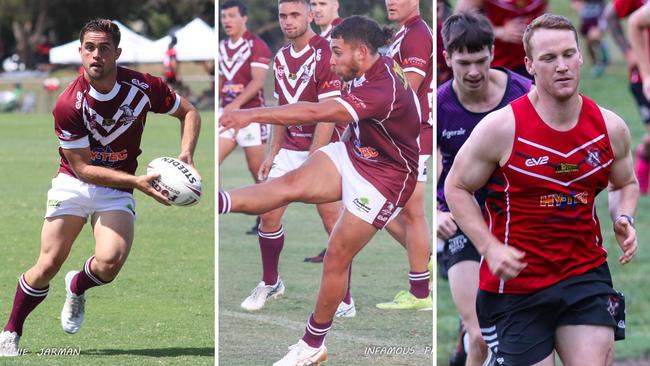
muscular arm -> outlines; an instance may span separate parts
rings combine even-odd
[[[445,196],[453,216],[457,223],[487,261],[491,271],[496,275],[506,280],[516,277],[525,266],[521,261],[523,253],[504,245],[492,234],[483,219],[480,207],[473,196],[474,192],[486,184],[489,178],[500,162],[505,161],[510,153],[514,139],[514,119],[511,108],[504,108],[493,113],[484,118],[477,126],[459,151],[445,182]],[[494,144],[494,141],[501,141],[506,143]]]
[[[193,105],[186,100],[185,98],[181,97],[181,101],[178,110],[172,115],[180,120],[181,132],[181,150],[178,159],[194,166],[193,157],[199,135],[201,124],[201,120],[200,115]]]
[[[254,97],[255,97],[259,90],[263,88],[266,77],[268,70],[267,68],[251,66],[251,73],[252,79],[246,86],[240,94],[229,104],[224,108],[228,110],[234,110],[239,109],[243,105]]]

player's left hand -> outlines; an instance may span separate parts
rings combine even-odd
[[[194,165],[193,158],[192,154],[183,152],[179,154],[177,158],[181,161],[187,164],[196,170],[199,175],[199,179],[203,179],[202,178],[200,174]]]
[[[630,223],[630,222],[622,217],[618,217],[620,218],[614,222],[614,230],[616,239],[624,254],[618,258],[622,265],[629,263],[635,255],[638,247],[636,232],[635,228]]]
[[[234,129],[233,137],[232,138],[234,142],[239,131],[239,130],[249,125],[251,122],[248,118],[248,111],[244,110],[228,111],[224,109],[223,113],[219,119],[219,134],[229,129]]]

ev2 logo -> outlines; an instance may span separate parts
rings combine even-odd
[[[526,159],[525,164],[527,167],[531,167],[535,166],[544,165],[548,163],[549,157],[547,156],[541,156],[543,157],[535,158],[530,158]]]

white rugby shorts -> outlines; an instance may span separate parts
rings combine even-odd
[[[283,176],[289,172],[294,170],[298,168],[308,159],[309,155],[309,151],[299,151],[284,149],[280,149],[278,153],[274,158],[272,167],[269,172],[268,177],[271,178],[277,178]]]
[[[250,125],[244,128],[239,130],[236,139],[236,143],[242,147],[250,147],[262,145],[266,143],[268,136],[267,130],[268,130],[266,125],[258,123],[251,123]],[[221,138],[232,139],[234,131],[232,128],[228,130],[224,131],[218,136]]]
[[[418,169],[418,173],[417,182],[427,182],[428,177],[427,166],[427,162],[431,155],[419,155]]]
[[[400,213],[401,208],[388,201],[375,187],[356,171],[349,157],[343,142],[333,142],[319,149],[329,157],[335,165],[342,179],[342,201],[346,209],[351,213],[380,230]]]
[[[95,185],[83,182],[76,178],[64,173],[59,173],[56,177],[52,179],[52,187],[47,194],[47,204],[45,217],[49,218],[64,215],[72,215],[87,218],[97,212],[116,211],[124,211],[129,213],[135,218],[135,201],[131,193],[118,190],[113,188]]]

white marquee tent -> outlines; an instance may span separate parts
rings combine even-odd
[[[178,61],[203,61],[215,59],[217,52],[217,43],[215,30],[199,18],[196,18],[174,33],[177,39],[177,43],[175,47]],[[153,42],[149,47],[144,50],[144,62],[161,62],[171,40],[171,36],[166,36]]]
[[[119,47],[123,50],[118,62],[129,63],[134,63],[145,62],[145,49],[148,49],[154,42],[136,33],[123,24],[118,21],[112,20],[120,28],[121,38]],[[80,64],[80,57],[78,51],[80,44],[79,40],[77,39],[63,45],[55,47],[50,50],[50,63],[57,64]],[[158,61],[162,62],[162,55]]]

